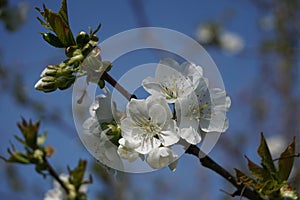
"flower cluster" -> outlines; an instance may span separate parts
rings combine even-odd
[[[48,9],[44,4],[43,9],[37,8],[36,9],[44,19],[37,18],[44,27],[51,32],[42,32],[41,34],[43,38],[47,43],[56,48],[64,48],[67,59],[56,65],[48,65],[44,70],[40,76],[41,79],[35,84],[35,89],[45,92],[52,92],[58,89],[63,90],[71,87],[75,81],[76,76],[80,76],[87,75],[87,83],[92,82],[97,83],[102,89],[105,85],[104,81],[101,77],[104,72],[109,71],[111,67],[111,63],[109,62],[102,61],[100,54],[100,48],[96,46],[98,43],[99,39],[96,34],[102,25],[100,23],[97,28],[93,31],[90,27],[89,32],[80,31],[75,38],[69,25],[66,0],[63,0],[59,12],[54,12],[50,9]]]
[[[146,161],[153,169],[159,169],[169,165],[170,169],[174,170],[179,156],[173,147],[178,144],[182,144],[186,148],[191,144],[195,145],[201,142],[204,135],[213,132],[224,132],[228,127],[228,121],[226,117],[226,113],[230,106],[230,98],[226,96],[225,91],[218,88],[209,88],[209,84],[208,79],[203,76],[203,68],[187,61],[180,65],[174,59],[163,59],[158,65],[155,73],[155,77],[148,77],[143,80],[142,85],[145,90],[151,95],[145,99],[131,99],[126,106],[126,112],[123,114],[119,112],[119,120],[113,120],[116,111],[115,106],[111,106],[111,97],[108,91],[103,95],[97,96],[94,103],[90,107],[90,117],[83,123],[83,127],[88,133],[97,134],[100,138],[104,137],[117,146],[116,150],[120,158],[124,159],[130,162],[136,161],[139,157]]]

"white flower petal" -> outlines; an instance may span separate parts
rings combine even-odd
[[[133,149],[139,153],[144,154],[148,153],[153,149],[159,147],[162,143],[165,145],[171,145],[179,141],[179,137],[175,121],[172,118],[172,113],[165,99],[161,97],[150,96],[145,100],[133,100],[129,103],[128,103],[126,112],[131,114],[126,117],[121,123],[122,137],[127,141],[131,143],[139,144],[139,146]]]
[[[169,165],[178,159],[178,157],[170,148],[164,147],[159,147],[150,152],[146,159],[147,163],[153,168],[155,169],[159,169],[165,167]],[[174,170],[174,165],[173,168]]]
[[[201,79],[203,79],[203,71],[202,67],[198,66],[195,65],[195,64],[188,62],[186,62],[181,65],[184,71],[183,72],[184,76],[188,77],[191,82],[191,86],[192,85],[194,89],[197,88],[198,85]]]
[[[127,117],[134,118],[134,119],[137,118],[137,119],[142,118],[146,118],[144,117],[149,115],[148,114],[147,103],[143,100],[131,99],[129,103],[128,102],[126,110],[127,112]]]
[[[185,70],[184,66],[180,66],[175,60],[171,59],[163,60],[158,64],[155,75],[155,79],[149,77],[143,80],[143,86],[146,91],[155,96],[161,96],[166,99],[168,103],[173,103],[179,98],[181,98],[194,91],[193,82],[198,85],[197,77],[202,76],[202,72],[195,66],[191,64],[187,66],[186,73],[189,73],[191,80],[186,76],[184,76],[184,70]],[[191,73],[196,73],[194,75]]]
[[[84,129],[84,133],[91,134],[98,136],[99,136],[102,130],[100,125],[97,119],[93,117],[89,117],[91,118],[86,119],[82,125],[83,129]]]
[[[189,143],[195,145],[199,143],[200,143],[201,139],[201,135],[198,133],[197,129],[195,129],[191,127],[187,128],[184,128],[180,129],[181,135],[181,137],[187,141]]]
[[[178,62],[171,58],[166,58],[162,60],[161,60],[158,65],[158,70],[156,71],[157,75],[161,75],[158,73],[161,73],[160,69],[162,69],[166,67],[167,65],[167,67],[171,67],[178,72],[181,73],[183,72]]]
[[[135,151],[142,154],[147,154],[152,150],[160,146],[161,145],[161,141],[159,139],[155,138],[145,138],[141,143],[141,145],[139,147],[135,148]]]
[[[121,125],[122,135],[126,135],[131,134],[132,130],[133,129],[135,125],[131,119],[127,117],[128,118],[126,118],[121,121]]]
[[[169,146],[174,144],[178,142],[180,138],[176,125],[176,122],[174,120],[170,120],[168,124],[169,125],[165,127],[163,131],[160,132],[159,137],[161,141],[164,146]]]
[[[161,91],[162,87],[161,89],[161,84],[155,79],[151,77],[148,77],[142,81],[142,85],[145,90],[149,93],[155,96],[161,96],[165,97],[166,96],[162,94]]]
[[[164,107],[158,104],[156,104],[152,106],[149,109],[149,115],[152,121],[156,123],[159,127],[163,127],[165,123],[166,122],[168,117],[167,112]]]
[[[166,117],[170,119],[171,117],[172,119],[172,113],[168,104],[167,103],[166,99],[162,97],[157,97],[153,95],[151,96],[149,96],[146,100],[148,107],[149,111],[150,110],[152,106],[157,105],[161,106],[161,107],[163,111],[166,115]],[[159,113],[160,112],[156,113],[159,114]]]
[[[125,146],[128,148],[133,149],[139,146],[139,143],[135,143],[131,142],[128,141],[123,138],[122,138],[118,141],[120,145]]]
[[[119,141],[120,144],[117,151],[121,158],[128,160],[130,162],[134,162],[139,156],[139,154],[133,149],[136,145],[137,144],[132,144],[127,141],[123,138],[122,137]]]

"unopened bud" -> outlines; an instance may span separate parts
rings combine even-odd
[[[76,40],[76,44],[81,47],[85,45],[85,44],[89,42],[90,38],[88,34],[86,32],[82,31],[77,35]]]
[[[40,76],[42,79],[42,77],[51,76],[55,76],[57,71],[57,67],[53,65],[48,65],[42,72]]]
[[[41,164],[43,161],[44,152],[42,150],[38,149],[36,149],[33,154],[33,157],[39,161]]]
[[[51,92],[56,90],[57,88],[56,84],[54,83],[56,82],[47,82],[42,79],[46,78],[47,77],[43,77],[45,78],[42,78],[36,83],[34,87],[35,87],[36,90],[39,90],[45,92]]]
[[[76,77],[72,75],[70,76],[61,76],[57,78],[56,83],[57,87],[62,90],[69,88],[75,81]]]

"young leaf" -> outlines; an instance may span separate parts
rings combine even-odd
[[[258,181],[259,182],[264,182],[268,180],[271,180],[272,178],[272,177],[268,170],[266,170],[266,169],[259,166],[253,162],[247,157],[246,158],[248,162],[248,167],[253,177],[255,177]]]
[[[62,43],[57,36],[49,32],[47,33],[41,33],[42,36],[44,40],[50,44],[51,45],[58,48],[63,48],[65,47],[63,43],[62,45]]]
[[[64,46],[65,47],[71,46],[75,44],[75,41],[71,30],[69,24],[68,17],[66,0],[63,0],[62,5],[58,13],[56,13],[49,9],[44,5],[43,6],[43,12],[41,9],[37,8],[36,9],[43,17],[45,21],[42,21],[39,17],[38,19],[43,26],[52,31],[53,31]]]
[[[70,46],[75,44],[75,39],[74,41],[73,35],[68,24],[65,23],[63,19],[59,14],[55,13],[52,11],[47,9],[46,11],[45,9],[45,17],[47,21],[54,31],[59,39],[65,46],[65,47]]]
[[[268,170],[271,174],[272,175],[276,175],[276,170],[271,154],[268,146],[264,137],[263,133],[261,133],[261,138],[260,145],[257,151],[259,156],[261,157],[261,162],[262,166]]]
[[[59,11],[59,15],[61,16],[64,21],[65,24],[69,25],[68,16],[67,5],[66,0],[62,0],[62,2],[61,7]]]
[[[295,153],[295,137],[294,137],[292,142],[281,154],[278,163],[278,176],[280,181],[283,181],[287,180],[291,172],[293,165],[294,161],[294,157],[293,156]]]
[[[73,170],[70,170],[69,168],[69,176],[70,174],[69,179],[70,183],[75,186],[76,190],[79,190],[79,187],[82,185],[85,171],[87,162],[84,160],[79,160],[78,166]]]

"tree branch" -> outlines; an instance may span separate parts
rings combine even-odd
[[[224,178],[234,186],[238,189],[234,192],[232,196],[239,196],[237,195],[243,196],[251,200],[263,200],[256,192],[247,187],[243,184],[238,182],[234,176],[228,172],[228,171],[218,164],[208,156],[206,154],[203,158],[198,155],[202,152],[200,150],[197,146],[193,145],[190,145],[188,149],[186,151],[187,154],[190,154],[195,156],[200,159],[199,160],[202,165],[203,166],[210,169],[218,174]]]
[[[61,187],[65,190],[66,194],[69,194],[70,192],[68,188],[65,184],[59,177],[59,176],[55,171],[51,165],[48,161],[46,157],[43,157],[43,160],[46,165],[46,168],[50,175],[59,183]]]
[[[117,81],[106,72],[104,72],[102,76],[102,78],[110,84],[116,89],[129,101],[131,101],[129,100],[133,98],[136,99],[138,98],[133,94],[130,94],[126,89],[119,84],[118,85]]]

